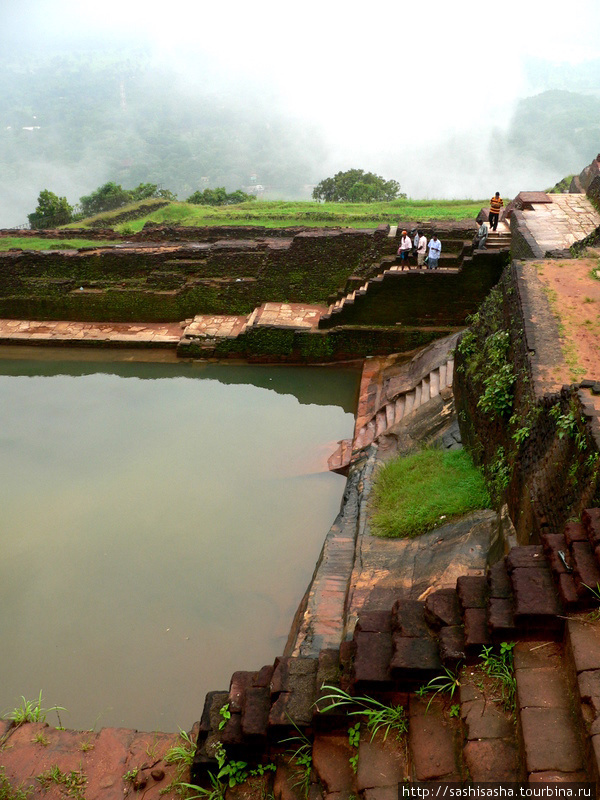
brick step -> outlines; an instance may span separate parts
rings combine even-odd
[[[582,746],[578,721],[572,699],[565,654],[562,643],[550,640],[518,641],[514,649],[514,666],[516,682],[518,719],[523,746],[525,767],[529,781],[587,781],[585,752]]]
[[[328,459],[328,470],[341,474],[346,474],[349,465],[351,461],[353,440],[350,439],[339,440],[338,447]]]

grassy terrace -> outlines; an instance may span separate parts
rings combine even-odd
[[[399,220],[415,221],[473,219],[485,204],[484,200],[414,200],[406,199],[384,203],[360,204],[272,201],[258,201],[229,206],[212,207],[182,203],[171,203],[141,217],[123,222],[112,222],[128,211],[135,213],[136,204],[78,222],[66,227],[79,227],[102,223],[103,227],[112,227],[125,234],[140,231],[146,222],[195,226],[232,225],[255,225],[275,228],[279,227],[308,226],[321,227],[334,226],[364,228],[374,228],[383,223],[397,224]]]
[[[378,474],[373,491],[374,513],[372,525],[374,534],[387,538],[414,537],[471,511],[490,507],[490,499],[482,474],[474,465],[466,450],[446,451],[427,449],[419,453],[399,458],[386,464]]]
[[[80,248],[113,246],[119,242],[112,241],[89,240],[79,239],[48,239],[32,237],[0,237],[0,252],[13,249],[30,250],[75,250]]]

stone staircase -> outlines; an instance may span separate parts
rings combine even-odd
[[[511,235],[509,230],[498,230],[496,231],[489,231],[486,243],[486,249],[491,250],[510,249],[511,245]]]
[[[192,777],[202,781],[215,765],[213,754],[216,743],[221,742],[230,757],[258,764],[277,763],[275,798],[284,797],[286,739],[301,732],[313,757],[310,781],[330,791],[362,792],[373,788],[394,787],[406,780],[447,780],[556,782],[597,780],[600,773],[600,615],[594,610],[587,613],[582,608],[597,608],[599,603],[589,590],[578,591],[591,576],[586,558],[576,557],[582,543],[592,548],[600,539],[600,508],[585,510],[581,523],[569,523],[564,535],[567,567],[557,554],[559,543],[555,535],[541,545],[514,547],[484,575],[459,576],[455,587],[434,591],[423,600],[405,600],[392,590],[378,590],[360,616],[351,639],[336,649],[322,650],[316,658],[283,657],[255,672],[235,672],[228,691],[208,693],[203,711]],[[362,718],[346,716],[346,706],[320,713],[318,707],[324,684],[405,708],[407,732],[400,739],[369,736],[363,724],[358,751],[348,745],[348,727]],[[510,642],[504,662],[514,665],[508,681],[499,684],[487,666],[494,657],[501,660],[502,642]],[[577,601],[564,591],[564,574],[573,578]],[[434,693],[429,681],[442,680],[454,691]],[[359,771],[350,770],[349,759],[358,754]],[[372,763],[382,763],[377,779],[370,770]],[[226,705],[228,714],[226,721],[221,710]],[[565,613],[570,604],[578,610]]]
[[[360,452],[408,415],[433,398],[451,389],[453,376],[454,360],[451,358],[424,376],[418,384],[410,390],[399,393],[393,397],[384,405],[365,423],[356,430],[353,439],[341,440],[336,450],[328,460],[328,470],[342,474],[346,474],[350,465],[358,456]]]
[[[417,268],[413,262],[404,271],[398,263],[395,256],[384,256],[379,263],[380,270],[376,275],[366,280],[363,284],[341,296],[329,305],[326,312],[322,316],[322,320],[328,320],[341,313],[344,307],[354,304],[358,299],[367,293],[371,285],[383,282],[387,276],[398,276],[410,272],[433,275],[441,271],[445,273],[458,272],[462,264],[470,261],[470,256],[461,254],[458,258],[454,253],[442,253],[438,270],[428,270],[424,268]]]

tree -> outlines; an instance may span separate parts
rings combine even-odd
[[[344,172],[339,172],[332,178],[327,178],[321,181],[314,189],[312,193],[313,199],[334,202],[376,202],[387,201],[406,196],[400,193],[400,184],[394,180],[387,180],[370,172],[366,173],[362,170],[352,169]]]
[[[131,202],[131,193],[124,189],[119,185],[112,182],[108,182],[89,195],[80,197],[81,208],[84,216],[91,216],[103,212],[118,208]]]
[[[248,194],[239,189],[229,194],[226,192],[225,187],[218,187],[214,189],[208,188],[201,192],[197,191],[187,198],[188,203],[214,206],[229,205],[256,200],[256,196],[252,194]]]
[[[54,193],[46,189],[40,192],[36,211],[28,215],[30,226],[37,229],[52,227],[67,224],[72,220],[73,208],[68,202],[66,197],[59,197]]]

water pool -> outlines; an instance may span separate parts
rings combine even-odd
[[[326,533],[339,508],[345,479],[326,471],[326,460],[338,439],[351,436],[359,372],[348,369],[38,360],[28,360],[0,359],[1,426],[0,431],[0,486],[3,514],[3,544],[0,565],[2,669],[0,713],[44,692],[44,705],[65,705],[62,723],[71,728],[123,726],[147,730],[187,730],[200,715],[206,690],[227,688],[233,670],[260,668],[282,652],[292,617],[308,583]]]

